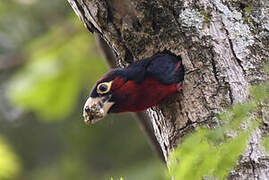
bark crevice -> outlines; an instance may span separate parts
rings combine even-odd
[[[219,86],[220,86],[220,81],[219,81],[217,69],[214,55],[213,48],[210,48],[211,58],[211,63],[214,76]]]
[[[247,74],[243,66],[241,61],[237,56],[234,49],[232,40],[231,39],[229,36],[230,36],[229,31],[225,28],[224,27],[227,37],[229,43],[230,47],[230,48],[235,60],[236,60],[238,64],[241,68],[245,76]],[[223,26],[225,27],[224,23]]]
[[[248,156],[249,158],[249,162],[252,170],[253,176],[253,178],[256,178],[255,169],[255,163],[253,163],[253,161],[251,157],[253,152],[253,145],[254,144],[250,143],[250,151]]]

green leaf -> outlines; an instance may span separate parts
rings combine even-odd
[[[19,159],[16,154],[15,154],[11,148],[7,143],[1,136],[0,138],[0,179],[3,180],[16,179],[16,178],[19,174],[21,170],[21,165]]]
[[[239,157],[244,151],[246,147],[248,136],[249,138],[249,133],[247,133],[245,132],[234,138],[225,143],[217,148],[217,158],[218,163],[217,164],[214,168],[213,175],[220,178],[221,179],[225,179],[230,171],[236,164],[236,163],[239,158]]]

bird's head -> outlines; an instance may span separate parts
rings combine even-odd
[[[92,89],[89,97],[84,105],[83,114],[85,121],[88,124],[92,124],[98,121],[107,115],[107,113],[111,111],[111,107],[116,104],[115,100],[115,96],[114,94],[118,88],[119,89],[124,83],[124,78],[119,76],[118,74],[120,74],[120,69],[113,69],[113,70],[104,75],[101,79],[98,80]]]

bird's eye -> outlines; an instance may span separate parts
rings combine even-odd
[[[97,92],[100,94],[104,94],[110,91],[111,86],[112,82],[103,82],[105,83],[100,83],[97,87]]]
[[[108,87],[106,84],[102,84],[99,86],[99,90],[102,92],[103,92],[107,91]]]

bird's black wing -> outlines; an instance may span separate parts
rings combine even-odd
[[[141,83],[144,79],[148,77],[150,78],[154,78],[164,84],[171,84],[178,83],[182,81],[183,81],[184,73],[184,69],[182,65],[181,58],[174,55],[170,53],[161,53],[148,58],[140,60],[139,60],[135,62],[126,68],[122,68],[115,71],[117,76],[121,76],[123,78],[127,81],[129,80],[133,80],[137,82],[137,83]]]
[[[149,59],[151,59],[146,69],[146,76],[154,78],[160,81],[161,83],[166,84],[172,84],[182,82],[184,78],[184,67],[183,67],[181,58],[171,54],[162,53],[154,56]]]

